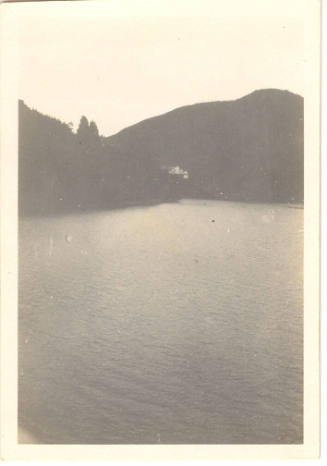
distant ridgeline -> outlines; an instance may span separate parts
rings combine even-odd
[[[125,129],[111,137],[99,136],[96,124],[82,117],[76,135],[70,126],[27,107],[23,102],[19,101],[19,201],[21,214],[47,214],[68,211],[112,208],[138,204],[143,205],[188,198],[218,199],[251,202],[303,202],[303,174],[304,165],[303,142],[303,98],[290,92],[277,90],[260,90],[238,100],[190,105],[144,121]]]

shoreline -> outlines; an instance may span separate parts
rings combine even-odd
[[[101,212],[121,210],[132,208],[145,207],[143,208],[157,206],[163,204],[177,204],[190,201],[193,202],[216,202],[256,205],[284,206],[288,208],[295,209],[304,210],[304,203],[300,202],[290,202],[274,201],[270,202],[266,201],[258,201],[223,199],[218,199],[199,197],[195,198],[189,197],[173,199],[164,199],[162,200],[158,199],[146,202],[129,202],[113,205],[84,208],[70,208],[45,212],[19,212],[18,214],[19,218],[34,218],[68,216],[74,214],[82,214],[96,212]]]

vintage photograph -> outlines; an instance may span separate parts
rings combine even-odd
[[[215,3],[208,1],[181,2],[156,15],[139,1],[140,10],[100,9],[98,2],[45,2],[31,10],[23,3],[18,26],[19,76],[17,105],[18,127],[18,356],[17,443],[27,445],[304,445],[304,219],[305,212],[304,113],[306,89],[304,15],[290,0],[277,9],[270,0],[255,8],[243,9],[239,1],[225,9],[225,0]]]

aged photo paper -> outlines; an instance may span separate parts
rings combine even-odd
[[[108,460],[303,459],[319,457],[319,253],[320,159],[320,0],[108,0],[86,1],[6,2],[0,5],[1,257],[1,458],[15,460]]]

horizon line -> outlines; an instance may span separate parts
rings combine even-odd
[[[175,111],[186,108],[195,106],[208,104],[223,103],[236,102],[243,99],[248,97],[258,92],[272,91],[276,91],[284,93],[288,93],[301,98],[304,99],[302,95],[294,92],[287,89],[273,88],[262,88],[258,89],[255,89],[247,94],[243,95],[234,99],[218,100],[214,100],[197,102],[192,103],[173,108],[163,113],[159,113],[143,119],[136,122],[123,128],[116,132],[108,135],[99,134],[99,136],[105,138],[109,138],[115,136],[128,129],[151,119],[166,115]],[[60,122],[68,126],[71,124],[62,120],[56,116],[41,112],[36,108],[27,104],[23,98],[18,98],[18,104],[21,102],[27,107],[31,110],[36,112],[46,117],[51,118]],[[81,118],[84,116],[86,117],[89,123],[92,121],[97,125],[97,124],[94,120],[91,120],[90,121],[86,115],[81,115]],[[75,134],[77,132],[71,131]]]

